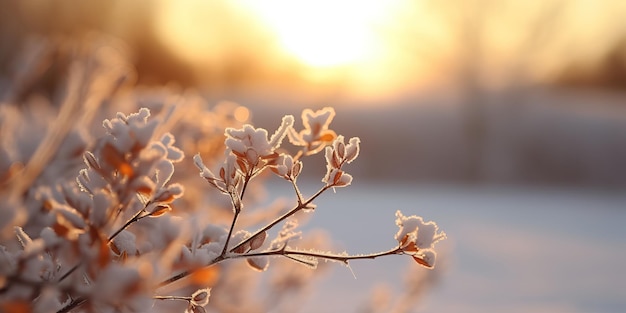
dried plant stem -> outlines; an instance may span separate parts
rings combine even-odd
[[[311,257],[342,262],[347,264],[349,260],[370,259],[374,259],[380,257],[389,255],[402,254],[404,253],[401,247],[397,247],[386,251],[376,253],[359,255],[355,255],[333,254],[309,251],[282,249],[266,251],[255,253],[250,253],[239,255],[234,255],[229,258],[243,258],[265,256],[289,256],[293,255],[298,256],[306,256]]]
[[[234,214],[229,230],[228,234],[225,241],[224,246],[220,255],[220,256],[224,256],[226,253],[228,248],[229,242],[231,237],[239,215],[241,211],[241,206],[240,203],[242,202],[234,197],[238,197],[237,196],[231,193],[230,195],[232,204],[234,209]],[[245,190],[245,188],[242,191],[242,195]],[[246,184],[248,180],[246,178]],[[244,186],[245,187],[245,183]]]
[[[153,299],[162,300],[179,300],[186,301],[188,302],[192,300],[192,298],[188,296],[153,296]]]
[[[276,225],[304,208],[325,191],[333,187],[329,185],[326,185],[319,190],[315,194],[305,201],[299,204],[295,207],[257,231],[249,237],[238,244],[229,251],[233,252],[253,239],[258,235],[270,229]]]
[[[116,231],[108,238],[108,242],[110,242],[120,233],[124,230],[128,228],[130,225],[139,220],[145,216],[141,216],[141,214],[146,211],[145,210],[149,203],[145,203],[147,204],[140,210],[136,213],[121,227]]]

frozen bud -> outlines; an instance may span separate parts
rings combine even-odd
[[[427,250],[421,250],[416,254],[412,256],[415,261],[419,264],[428,268],[433,268],[435,264],[436,258],[436,252],[430,249],[425,249]]]
[[[170,203],[176,199],[182,196],[184,190],[182,185],[178,184],[170,184],[167,188],[159,190],[155,196],[153,197],[152,202],[159,203]]]
[[[87,192],[93,195],[93,191],[89,188],[90,184],[89,183],[90,180],[88,175],[88,171],[85,169],[80,169],[78,177],[77,175],[76,182],[77,182],[80,189]]]
[[[83,156],[83,157],[85,164],[91,168],[98,169],[100,169],[100,166],[97,161],[95,157],[91,152],[87,151],[86,151]]]
[[[330,145],[329,147],[326,147],[325,152],[325,157],[327,165],[328,168],[337,169],[341,166],[337,159],[336,154]]]
[[[267,269],[269,265],[269,258],[267,257],[249,257],[251,258],[247,258],[247,263],[254,269],[261,272],[267,270]]]
[[[137,192],[146,195],[150,195],[154,189],[155,188],[155,184],[151,179],[146,176],[140,176],[133,180],[130,187]]]
[[[260,248],[263,244],[267,236],[267,232],[262,232],[254,237],[250,242],[250,249],[253,250]]]
[[[172,210],[170,206],[168,205],[155,205],[151,211],[149,212],[149,216],[152,217],[158,217],[163,215]]]
[[[360,145],[360,138],[356,137],[354,137],[349,140],[349,144],[346,146],[346,150],[345,161],[348,163],[350,163],[357,158],[360,148],[359,143]]]
[[[197,306],[190,303],[188,307],[185,311],[185,313],[206,313],[206,310],[201,306]]]
[[[333,148],[336,154],[336,157],[339,159],[343,159],[345,155],[346,149],[345,150],[344,137],[340,135],[335,139],[335,141],[333,143]]]
[[[18,226],[15,226],[14,229],[16,236],[22,248],[24,248],[33,242],[29,235],[24,232],[22,228]]]
[[[293,166],[292,171],[292,176],[293,178],[297,178],[300,174],[302,170],[303,165],[301,161],[297,161]]]
[[[197,306],[204,306],[208,304],[210,296],[210,291],[212,291],[208,288],[206,289],[202,289],[198,290],[192,294],[191,299],[191,303]]]
[[[352,176],[348,174],[341,170],[333,168],[334,169],[330,169],[326,176],[322,181],[328,185],[328,186],[339,187],[344,187],[350,185],[352,180]]]
[[[403,246],[407,246],[411,241],[417,249],[432,249],[435,243],[446,238],[445,232],[440,231],[436,223],[432,221],[424,222],[423,218],[418,216],[404,216],[400,211],[396,211],[396,225],[400,228],[395,237]]]

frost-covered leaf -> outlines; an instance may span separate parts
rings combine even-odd
[[[250,257],[246,259],[246,260],[249,266],[256,270],[261,272],[267,270],[267,269],[269,265],[269,258],[267,257]]]

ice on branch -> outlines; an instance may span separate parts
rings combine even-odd
[[[400,228],[394,237],[399,243],[399,247],[403,252],[413,256],[416,262],[427,267],[434,267],[436,255],[434,248],[435,243],[446,238],[445,232],[440,231],[436,223],[432,221],[424,222],[423,218],[418,216],[404,216],[399,209],[396,213],[396,225]]]

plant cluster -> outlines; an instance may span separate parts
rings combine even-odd
[[[251,283],[241,263],[257,271],[267,271],[273,258],[284,271],[270,278],[275,290],[283,291],[304,286],[308,274],[280,261],[286,260],[305,268],[316,268],[320,260],[340,262],[347,265],[351,261],[399,254],[408,255],[423,267],[434,268],[436,254],[433,245],[446,237],[434,222],[426,222],[420,217],[396,213],[396,244],[389,250],[368,254],[333,253],[324,251],[315,237],[303,238],[295,215],[316,211],[315,200],[327,191],[349,186],[353,178],[344,168],[359,156],[360,140],[357,136],[347,140],[329,127],[336,113],[332,108],[302,111],[302,130],[296,130],[294,116],[287,115],[271,137],[268,131],[232,118],[233,103],[208,109],[200,97],[187,94],[167,106],[164,96],[151,104],[143,98],[135,101],[135,106],[145,106],[130,114],[119,113],[103,122],[104,134],[86,134],[84,129],[64,128],[61,138],[54,139],[42,134],[40,143],[28,151],[5,134],[14,134],[16,140],[23,124],[9,123],[12,118],[27,122],[23,108],[14,110],[3,104],[0,114],[2,133],[0,180],[3,201],[0,205],[0,311],[7,312],[142,312],[178,310],[188,312],[263,312],[282,301],[276,292],[272,299],[261,303],[250,295]],[[291,207],[255,208],[253,180],[261,180],[274,174],[292,187],[297,202]],[[322,152],[327,163],[321,187],[311,195],[304,194],[297,183],[306,158]],[[72,121],[70,111],[67,117],[50,123],[49,132]],[[60,115],[73,108],[69,101],[59,106]],[[79,93],[78,99],[103,104],[102,99],[94,100]],[[47,140],[55,140],[56,144],[46,148]]]

